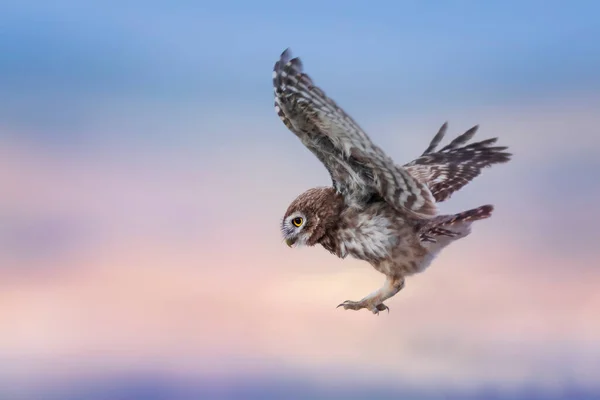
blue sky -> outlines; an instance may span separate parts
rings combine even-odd
[[[180,2],[157,4],[138,1],[103,3],[58,1],[50,3],[34,2],[11,2],[3,7],[0,17],[0,84],[2,88],[3,118],[17,122],[53,119],[45,114],[83,113],[84,106],[97,107],[99,101],[156,101],[167,107],[176,107],[183,102],[199,105],[255,108],[268,113],[265,103],[271,103],[270,70],[279,53],[288,45],[302,58],[312,74],[351,109],[423,108],[437,104],[456,103],[467,105],[504,102],[535,96],[559,96],[567,92],[584,92],[600,88],[600,27],[597,23],[598,6],[591,2],[528,1],[482,2],[379,2],[376,7],[363,2],[325,2],[309,1],[298,4],[272,1]]]

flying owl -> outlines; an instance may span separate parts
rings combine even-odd
[[[484,167],[509,161],[512,155],[506,151],[507,147],[494,146],[498,138],[469,143],[479,127],[473,127],[441,149],[437,149],[447,130],[445,122],[420,157],[402,166],[398,165],[375,144],[353,119],[349,116],[305,74],[300,58],[293,58],[288,48],[274,65],[273,80],[276,112],[283,122],[323,164],[331,176],[332,186],[312,188],[298,196],[289,206],[281,222],[281,231],[288,246],[313,246],[319,244],[340,258],[350,256],[367,262],[386,276],[384,286],[358,301],[345,301],[337,306],[349,310],[367,309],[376,314],[390,308],[383,303],[398,293],[404,286],[406,277],[424,271],[444,247],[470,234],[472,222],[491,217],[493,205],[485,205],[453,215],[439,215],[436,203],[444,201],[480,174]]]

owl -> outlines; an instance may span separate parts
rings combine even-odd
[[[478,129],[477,125],[457,137],[444,147],[437,149],[447,130],[447,123],[443,124],[426,149],[419,157],[404,165],[398,165],[379,147],[373,143],[363,129],[317,86],[304,71],[300,58],[292,58],[290,50],[286,49],[274,65],[273,80],[276,112],[287,128],[294,133],[328,170],[332,183],[331,187],[319,187],[308,189],[291,202],[281,221],[281,231],[286,244],[291,247],[319,245],[342,259],[348,256],[365,261],[386,277],[382,287],[358,301],[346,300],[337,306],[347,310],[367,309],[375,314],[390,308],[383,303],[397,294],[404,286],[406,277],[425,271],[441,250],[450,244],[470,234],[472,222],[491,217],[493,205],[485,205],[455,214],[445,215],[438,212],[437,203],[444,201],[480,174],[483,168],[509,161],[512,156],[504,146],[496,146],[497,137],[469,144]]]

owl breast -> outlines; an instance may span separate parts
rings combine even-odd
[[[346,209],[341,215],[341,221],[339,229],[336,235],[340,246],[340,256],[350,255],[355,258],[375,263],[393,257],[394,249],[401,247],[403,238],[410,232],[410,226],[391,208],[384,202],[372,204],[362,210],[351,208]]]

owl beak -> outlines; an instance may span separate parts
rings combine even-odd
[[[293,239],[286,239],[286,241],[285,241],[288,246],[288,247],[292,248],[292,246],[295,242],[295,240]]]

